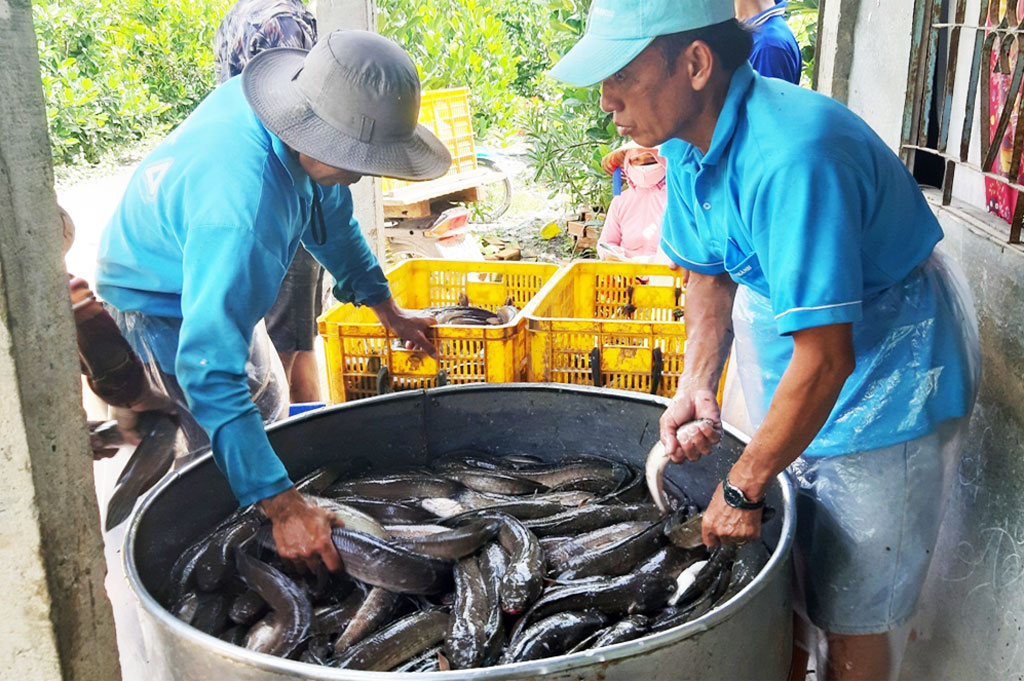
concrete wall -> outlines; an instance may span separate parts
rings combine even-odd
[[[912,624],[901,679],[1018,679],[1024,666],[1024,463],[1024,298],[1024,248],[1007,244],[1008,224],[984,211],[984,186],[980,174],[966,169],[957,170],[953,205],[943,208],[938,190],[925,191],[947,235],[940,246],[962,265],[969,280],[979,320],[983,358],[983,381],[965,452],[957,470],[933,566],[923,592],[920,611]],[[913,2],[882,4],[880,0],[827,0],[821,73],[830,75],[824,89],[846,94],[847,105],[865,119],[895,151],[900,143],[911,43]],[[966,31],[961,38],[950,130],[950,150],[959,150],[974,34]],[[835,25],[839,10],[849,10],[847,2],[857,3],[852,55],[845,55],[837,38],[848,24]],[[979,128],[976,118],[969,161],[980,163]],[[967,0],[968,24],[978,15],[979,0]],[[841,82],[847,58],[849,78]]]
[[[960,262],[970,282],[979,318],[983,359],[983,378],[979,401],[972,418],[969,439],[957,471],[934,562],[922,596],[922,606],[912,630],[902,670],[902,679],[1019,679],[1024,665],[1024,472],[1024,305],[1024,248],[1005,244],[1005,225],[984,211],[956,201],[949,207],[941,207],[939,192],[928,193],[946,234],[942,247]]]
[[[61,233],[57,214],[36,45],[29,0],[0,0],[0,181],[0,557],[0,679],[106,681],[120,678],[110,607],[103,588],[105,568],[80,391],[79,372],[66,275],[61,260]]]
[[[817,90],[842,102],[846,103],[854,48],[856,23],[859,10],[859,0],[819,0],[821,19],[819,23],[818,44],[818,56],[816,64],[817,82]]]
[[[912,29],[914,3],[877,0],[861,0],[856,14],[855,39],[850,68],[846,104],[859,113],[882,137],[893,150],[899,147],[906,93],[911,44],[909,39]]]

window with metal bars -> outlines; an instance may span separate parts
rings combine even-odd
[[[942,187],[942,205],[949,205],[954,197],[983,206],[1009,224],[1006,234],[1008,243],[1021,243],[1021,228],[1024,221],[1024,174],[1021,169],[1024,146],[1024,100],[1021,96],[1024,65],[1024,0],[916,0],[913,39],[900,155],[921,182]]]

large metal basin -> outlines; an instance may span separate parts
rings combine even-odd
[[[377,465],[422,463],[435,454],[473,445],[496,453],[529,452],[554,460],[567,453],[590,451],[641,465],[657,437],[658,419],[667,401],[661,398],[625,392],[536,384],[452,387],[390,395],[332,407],[291,419],[268,429],[271,442],[295,478],[331,460],[361,457]],[[786,679],[791,649],[790,553],[794,527],[794,492],[788,477],[783,473],[769,490],[768,503],[781,511],[765,528],[765,538],[775,552],[763,572],[729,603],[677,629],[595,651],[485,669],[429,674],[436,681],[479,679],[537,679],[685,681]],[[130,585],[140,602],[140,620],[152,669],[149,680],[273,681],[296,679],[378,681],[415,676],[322,668],[243,650],[193,629],[168,614],[153,597],[174,560],[186,546],[235,507],[228,486],[210,458],[202,459],[172,475],[147,497],[131,521],[124,551]],[[698,462],[669,468],[669,472],[699,503],[706,504],[718,481],[743,448],[741,437],[729,429],[721,451]]]

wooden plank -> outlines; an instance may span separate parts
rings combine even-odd
[[[384,217],[389,218],[408,219],[428,217],[441,212],[443,208],[434,209],[433,205],[439,202],[456,203],[477,201],[479,196],[479,187],[474,186],[454,192],[413,203],[394,204],[384,201]]]
[[[389,205],[403,205],[417,203],[425,200],[430,201],[438,198],[500,180],[504,179],[505,175],[482,167],[476,170],[443,177],[434,180],[419,182],[391,190],[383,195],[383,200],[385,207]]]
[[[383,207],[385,218],[423,218],[431,215],[431,202],[429,199],[412,203],[390,204],[385,200]]]

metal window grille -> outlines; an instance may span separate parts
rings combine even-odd
[[[912,169],[923,154],[939,157],[944,163],[942,182],[943,205],[948,205],[952,197],[954,175],[967,169],[984,176],[989,182],[1015,190],[1006,194],[1015,196],[1008,237],[1009,243],[1021,243],[1021,228],[1024,221],[1024,185],[1021,167],[1024,144],[1024,98],[1020,97],[1024,72],[1024,0],[918,0],[915,4],[914,31],[901,150],[903,159]],[[993,73],[1010,77],[1005,100],[992,110]],[[967,78],[965,109],[954,111],[954,94],[958,89],[958,78]],[[950,139],[951,122],[958,116],[963,116],[959,140]],[[1000,148],[1008,134],[1013,137],[1007,164],[1005,151],[1000,161]],[[968,55],[970,59],[969,70],[957,62]],[[974,136],[975,118],[980,126],[980,135]]]

